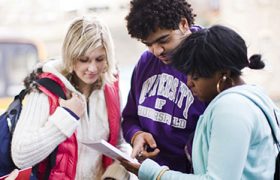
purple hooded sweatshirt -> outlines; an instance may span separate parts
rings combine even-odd
[[[154,160],[161,165],[167,165],[170,169],[188,173],[191,172],[191,164],[185,150],[191,151],[191,147],[193,136],[198,118],[203,112],[206,106],[195,98],[186,84],[187,80],[187,76],[180,72],[170,65],[164,64],[151,53],[147,51],[142,54],[142,55],[133,72],[131,83],[131,88],[128,96],[127,103],[123,111],[123,124],[122,122],[123,133],[126,141],[130,142],[133,135],[138,131],[144,131],[152,134],[156,142],[160,152]]]

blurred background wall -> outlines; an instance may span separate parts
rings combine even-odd
[[[123,100],[125,103],[129,86],[132,69],[141,54],[147,48],[135,40],[130,38],[126,31],[124,18],[128,12],[129,4],[129,0],[48,0],[0,0],[0,38],[4,36],[21,36],[35,40],[41,43],[46,51],[46,59],[60,56],[62,42],[68,26],[72,19],[78,16],[89,16],[96,15],[103,19],[108,25],[111,31],[115,43],[116,57],[119,62],[121,74],[121,88],[123,92]],[[249,55],[253,53],[261,53],[266,62],[267,67],[262,71],[252,72],[245,71],[244,76],[250,82],[262,85],[266,90],[276,101],[280,100],[279,70],[280,64],[280,38],[279,34],[280,24],[280,10],[280,0],[190,0],[193,6],[194,12],[197,14],[196,23],[205,27],[215,24],[221,24],[226,25],[234,29],[242,35],[246,41],[249,48]]]
[[[251,71],[249,72],[245,69],[244,75],[249,82],[260,84],[264,87],[273,98],[279,101],[280,91],[280,81],[279,77],[280,73],[280,35],[279,37],[280,29],[280,20],[278,19],[280,16],[280,0],[201,0],[191,0],[194,7],[198,14],[198,21],[207,26],[214,24],[222,24],[230,27],[237,31],[245,40],[247,44],[249,52],[248,53],[249,56],[256,52],[262,54],[266,64],[266,68],[262,71]]]

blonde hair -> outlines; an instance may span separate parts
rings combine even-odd
[[[110,84],[116,80],[114,75],[117,71],[116,63],[115,58],[113,41],[111,35],[109,28],[96,17],[90,18],[81,17],[74,20],[71,24],[64,39],[62,50],[62,54],[64,66],[63,74],[67,76],[72,73],[74,65],[79,57],[84,56],[88,52],[93,50],[101,46],[105,48],[107,59],[107,70],[104,74],[102,80],[103,83],[108,83]]]

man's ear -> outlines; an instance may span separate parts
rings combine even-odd
[[[179,25],[179,30],[184,34],[191,32],[190,31],[190,26],[189,28],[188,20],[185,18],[181,18]]]

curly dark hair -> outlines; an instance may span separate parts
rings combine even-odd
[[[147,38],[151,33],[156,31],[157,28],[166,29],[170,29],[174,30],[179,28],[179,23],[182,18],[186,18],[188,22],[189,26],[194,25],[194,18],[196,15],[192,12],[193,10],[190,4],[184,0],[132,0],[130,3],[130,13],[126,16],[127,26],[128,33],[134,38],[140,39],[142,40]]]

